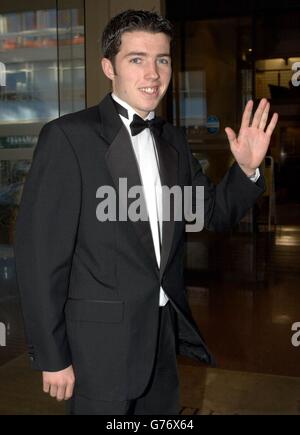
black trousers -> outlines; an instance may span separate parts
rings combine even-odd
[[[75,415],[174,415],[178,414],[180,409],[179,392],[179,383],[176,358],[176,350],[173,318],[174,314],[170,301],[166,306],[159,308],[159,328],[155,359],[153,370],[149,383],[143,395],[133,400],[123,401],[102,401],[90,400],[75,393],[69,404],[70,408],[70,414]]]

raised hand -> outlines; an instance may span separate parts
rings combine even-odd
[[[271,120],[267,126],[268,115],[270,107],[270,103],[266,99],[262,99],[254,115],[251,127],[250,124],[253,106],[253,100],[248,101],[243,114],[241,126],[238,136],[236,134],[231,128],[227,127],[225,129],[230,145],[231,150],[237,162],[241,168],[246,174],[248,176],[252,175],[261,163],[265,156],[270,142],[271,136],[274,130],[278,120],[278,114],[274,113]]]

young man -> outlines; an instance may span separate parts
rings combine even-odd
[[[203,174],[198,163],[192,156],[182,131],[155,117],[154,111],[167,90],[171,76],[170,43],[173,35],[170,22],[153,12],[128,10],[113,18],[104,30],[102,69],[111,82],[113,91],[98,106],[51,121],[42,129],[30,172],[25,186],[17,224],[16,253],[17,270],[31,359],[34,368],[43,372],[44,391],[59,400],[72,398],[70,411],[74,414],[176,414],[179,410],[178,380],[175,351],[211,364],[212,358],[191,315],[184,288],[183,267],[185,221],[163,220],[161,186],[204,186],[204,218],[206,228],[220,230],[236,224],[263,191],[263,180],[257,169],[264,157],[278,118],[275,114],[267,127],[269,102],[261,100],[250,127],[252,101],[246,105],[238,138],[229,127],[226,131],[236,162],[216,187]],[[118,186],[121,179],[126,180],[127,187],[143,186],[143,199],[147,212],[147,220],[116,219],[101,220],[97,211],[101,196],[99,188],[106,186],[116,193],[116,198],[124,204],[127,193]],[[133,200],[126,198],[129,208]]]

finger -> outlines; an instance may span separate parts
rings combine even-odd
[[[50,396],[54,398],[56,397],[58,388],[57,385],[51,385],[50,390]]]
[[[43,384],[43,392],[45,393],[49,393],[50,388],[50,384],[49,383],[44,381]]]
[[[74,387],[74,383],[70,383],[72,384],[68,384],[65,392],[65,398],[63,399],[68,400],[73,396]]]
[[[64,400],[65,396],[66,389],[66,385],[61,385],[63,386],[59,386],[57,390],[56,398],[59,402],[60,401]]]
[[[276,113],[274,113],[270,122],[267,128],[266,133],[269,137],[271,136],[276,126],[278,119],[278,114]]]
[[[269,113],[270,105],[268,102],[262,115],[262,117],[259,125],[259,129],[264,130],[266,126]]]
[[[244,110],[241,124],[241,128],[249,127],[250,122],[252,113],[253,105],[253,101],[251,100],[249,100]]]
[[[237,139],[236,138],[236,134],[231,128],[227,127],[225,129],[226,134],[231,146],[236,146]]]
[[[254,115],[253,121],[252,123],[252,127],[254,127],[258,128],[259,125],[264,111],[266,106],[268,102],[267,99],[263,98],[260,102],[258,107]]]

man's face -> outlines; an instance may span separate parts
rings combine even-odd
[[[112,80],[113,88],[113,92],[120,98],[131,106],[141,117],[145,118],[149,112],[155,109],[166,92],[170,81],[171,75],[170,40],[166,34],[162,33],[152,33],[144,31],[134,31],[132,32],[125,32],[122,36],[122,41],[120,50],[116,56],[113,69],[110,61],[104,60],[106,66],[102,63],[105,74]]]

